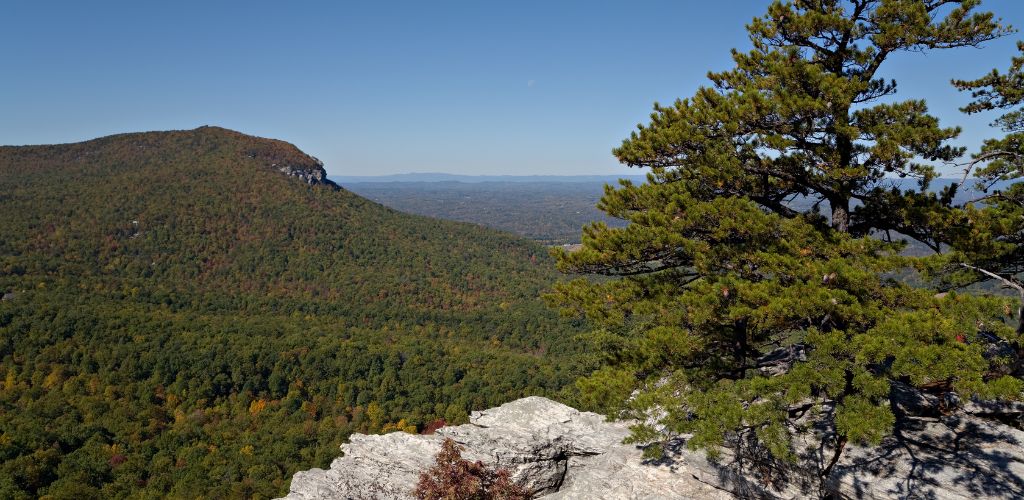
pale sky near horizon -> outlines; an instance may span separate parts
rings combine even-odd
[[[382,2],[68,2],[11,0],[0,18],[0,145],[74,142],[116,133],[218,125],[246,133],[289,141],[324,161],[330,175],[374,175],[413,172],[444,172],[464,174],[640,174],[644,172],[619,166],[610,152],[639,122],[646,122],[652,104],[689,96],[706,81],[706,71],[730,68],[729,49],[749,47],[744,25],[765,10],[769,0],[701,2],[658,1]],[[964,117],[956,110],[968,100],[948,84],[951,77],[977,77],[995,67],[1005,69],[1022,34],[1018,32],[983,47],[898,55],[885,68],[885,76],[899,80],[902,98],[925,98],[944,125],[963,125],[962,145],[975,146],[989,133],[990,116]],[[1024,29],[1024,0],[987,0],[982,3],[1008,23]]]

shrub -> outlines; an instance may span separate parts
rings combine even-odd
[[[432,468],[421,474],[414,495],[417,499],[426,500],[524,500],[530,498],[530,494],[525,490],[511,481],[509,471],[505,469],[492,470],[480,461],[472,462],[461,458],[461,448],[450,438],[446,438]]]

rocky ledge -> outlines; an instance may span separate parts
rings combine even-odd
[[[295,165],[287,164],[283,165],[273,164],[271,166],[281,172],[288,176],[298,178],[309,185],[328,184],[334,185],[332,181],[327,180],[326,171],[323,167],[323,163],[313,157],[314,164],[310,165]]]
[[[805,498],[809,497],[966,499],[1024,498],[1024,439],[1017,407],[1008,410],[972,405],[956,416],[907,419],[880,448],[848,448],[828,479],[811,476],[754,480],[743,472],[743,462],[727,451],[718,461],[709,461],[703,453],[687,450],[682,438],[666,457],[656,462],[643,459],[640,447],[621,443],[629,432],[627,423],[606,421],[603,416],[575,409],[541,397],[529,397],[471,415],[469,424],[442,428],[432,435],[414,435],[398,432],[385,435],[353,435],[349,443],[341,446],[345,456],[335,459],[328,470],[314,469],[294,474],[288,499],[301,500],[352,499],[409,499],[421,472],[431,467],[443,440],[448,436],[464,447],[463,457],[510,470],[513,480],[544,499],[660,499]]]

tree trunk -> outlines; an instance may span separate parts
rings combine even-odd
[[[854,163],[854,138],[850,136],[848,130],[850,109],[848,105],[836,110],[835,115],[835,122],[831,130],[836,134],[836,147],[838,154],[838,172],[842,172]],[[849,211],[850,199],[850,190],[853,186],[847,181],[840,181],[834,188],[831,195],[827,197],[832,211],[832,229],[842,233],[849,233],[850,215]],[[843,73],[841,69],[838,74]]]
[[[821,473],[821,477],[828,478],[831,474],[834,467],[838,462],[847,443],[847,438],[844,434],[837,437],[836,448],[832,457]]]
[[[849,212],[849,199],[837,199],[829,199],[832,212],[832,218],[831,222],[832,228],[840,232],[845,233],[849,232],[850,215]]]
[[[1020,302],[1018,308],[1018,313],[1017,317],[1018,321],[1018,325],[1016,329],[1016,333],[1020,334],[1024,334],[1024,293],[1021,294]]]
[[[739,334],[735,346],[735,350],[734,354],[737,365],[740,369],[739,378],[744,378],[744,374],[746,363],[746,355],[748,348],[748,336],[746,323],[745,319],[739,323]]]
[[[836,428],[836,447],[832,457],[821,472],[821,477],[826,478],[830,476],[833,469],[840,459],[848,440],[845,433],[840,433]],[[854,389],[853,384],[853,373],[849,370],[845,370],[845,385],[842,393],[836,399],[836,404],[835,409],[836,411],[848,395],[852,394]]]

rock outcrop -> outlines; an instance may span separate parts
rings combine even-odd
[[[431,466],[444,438],[450,437],[465,448],[463,457],[470,460],[480,460],[492,466],[508,469],[514,480],[536,495],[554,499],[629,498],[731,498],[726,493],[687,474],[675,474],[666,466],[643,465],[640,451],[634,446],[621,444],[629,432],[626,424],[606,422],[603,416],[578,410],[541,397],[529,397],[471,415],[469,424],[442,428],[432,435],[414,435],[398,432],[382,435],[353,435],[349,443],[342,446],[344,456],[335,460],[328,470],[315,469],[297,473],[292,481],[289,499],[314,500],[360,498],[409,499],[420,473]]]
[[[325,184],[334,184],[326,178],[326,171],[323,167],[323,163],[313,157],[314,163],[305,165],[296,165],[288,164],[282,165],[274,164],[270,165],[286,175],[292,177],[296,177],[310,185]]]
[[[510,470],[513,479],[539,497],[550,499],[801,498],[827,496],[842,498],[918,498],[941,499],[1024,498],[1024,433],[1019,428],[1020,414],[1000,413],[996,420],[992,408],[963,412],[957,416],[908,419],[880,448],[849,447],[829,478],[822,481],[812,475],[768,483],[743,474],[732,454],[726,452],[718,462],[709,461],[703,453],[688,451],[680,440],[667,457],[655,462],[643,460],[639,447],[621,443],[629,432],[627,423],[606,421],[602,415],[584,412],[541,397],[529,397],[471,415],[470,424],[442,428],[432,435],[414,435],[398,432],[385,435],[355,435],[342,448],[344,455],[333,462],[328,470],[314,469],[294,474],[288,500],[365,499],[409,499],[421,472],[431,467],[443,440],[448,436],[464,447],[463,457]]]

